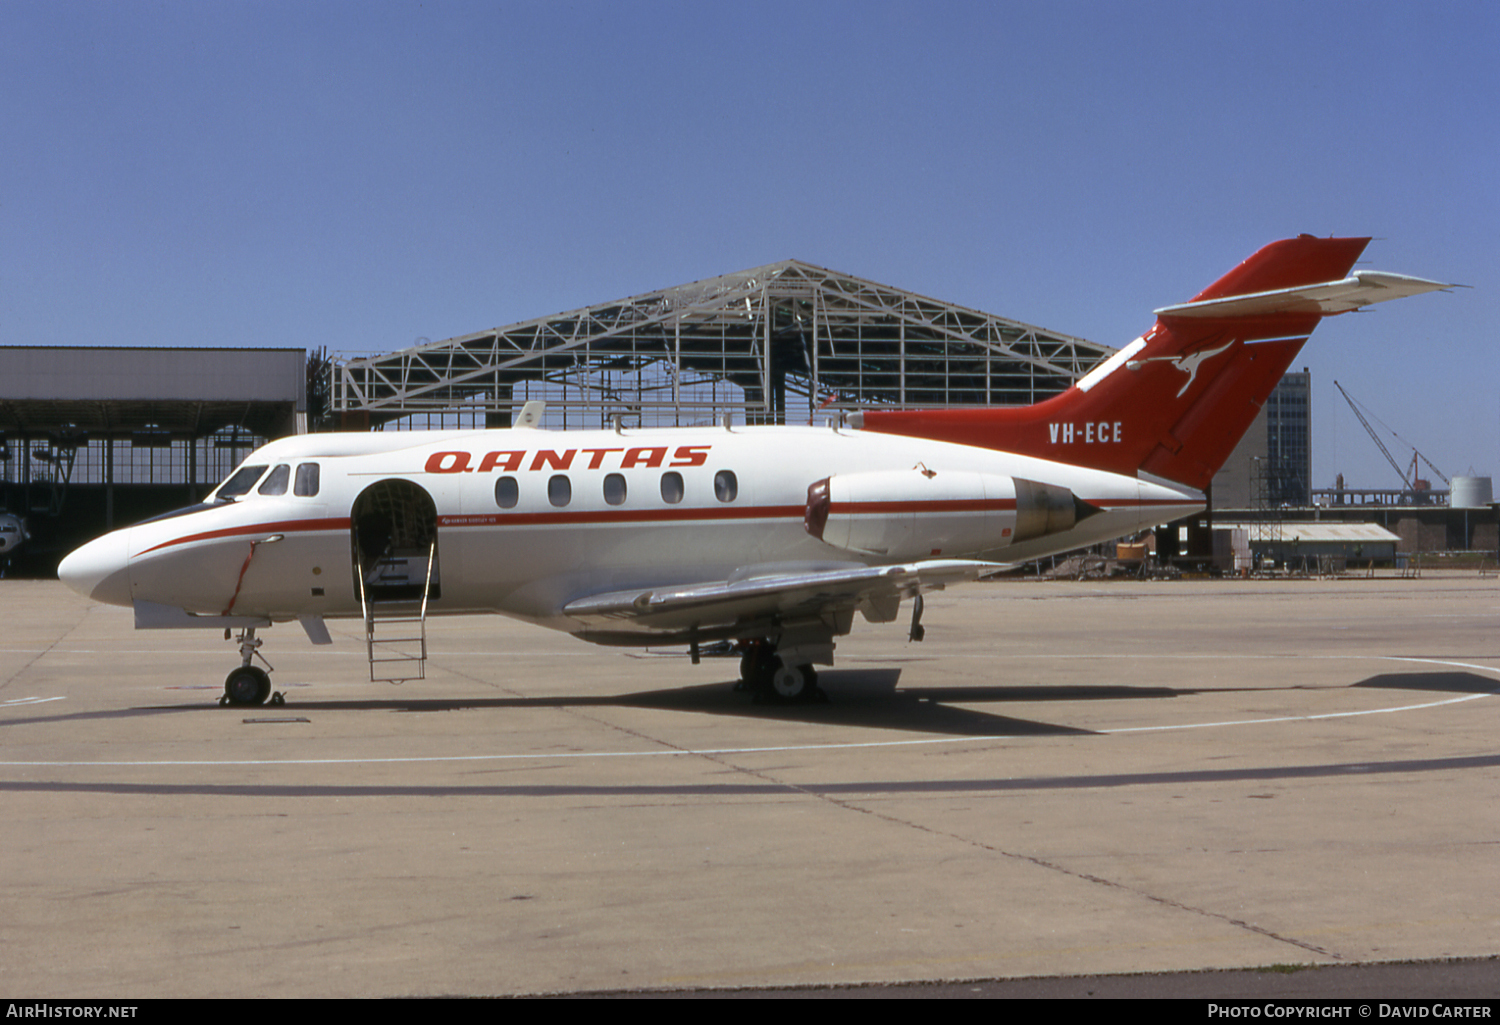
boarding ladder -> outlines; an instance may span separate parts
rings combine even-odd
[[[436,544],[435,540],[430,547],[416,615],[411,614],[412,600],[378,601],[367,591],[363,564],[359,568],[360,595],[365,628],[371,681],[396,683],[425,679],[426,644],[425,623],[428,601],[431,593]],[[381,558],[373,568],[381,575],[397,570],[404,576],[407,560],[397,557]]]

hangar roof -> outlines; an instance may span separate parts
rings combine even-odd
[[[295,348],[220,349],[194,348],[52,347],[0,346],[0,432],[32,436],[69,429],[104,435],[119,435],[150,428],[183,437],[200,437],[236,423],[265,438],[286,433],[295,412],[306,408],[306,352]]]
[[[518,408],[525,400],[521,382],[544,382],[555,389],[548,403],[609,411],[683,410],[740,410],[749,418],[784,420],[788,392],[819,408],[902,407],[1025,404],[1061,392],[1114,350],[1092,342],[915,294],[794,259],[381,355],[341,360],[334,365],[332,410],[363,413],[376,420],[460,406],[492,412]],[[709,396],[688,386],[710,381],[730,381],[743,399]]]

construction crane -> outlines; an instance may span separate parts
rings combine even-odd
[[[1417,476],[1419,459],[1423,462],[1447,484],[1451,486],[1451,480],[1426,457],[1382,422],[1381,425],[1403,444],[1412,449],[1413,455],[1409,472],[1399,464],[1361,411],[1361,407],[1335,379],[1335,385],[1346,400],[1355,415],[1402,481],[1403,487],[1409,490],[1425,490],[1419,483]]]

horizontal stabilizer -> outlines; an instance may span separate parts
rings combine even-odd
[[[1450,284],[1386,272],[1361,271],[1341,280],[1255,293],[1217,298],[1169,306],[1153,311],[1161,317],[1219,318],[1281,314],[1312,314],[1324,316],[1348,312],[1370,304],[1456,287]]]

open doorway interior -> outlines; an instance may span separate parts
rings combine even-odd
[[[356,499],[351,510],[351,539],[356,584],[370,601],[421,601],[425,590],[429,599],[440,598],[440,578],[437,547],[437,516],[435,502],[425,489],[410,480],[387,479],[368,486]]]

